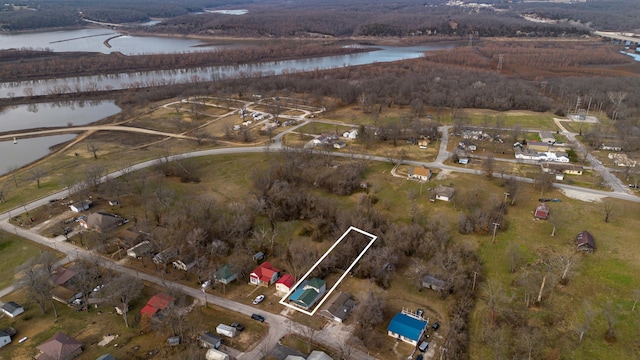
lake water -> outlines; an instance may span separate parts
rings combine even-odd
[[[61,103],[43,103],[13,106],[0,110],[0,132],[5,132],[26,129],[46,127],[61,127],[68,126],[70,123],[75,126],[88,124],[118,113],[121,109],[112,101],[73,101]]]
[[[122,36],[114,38],[109,41],[111,48],[107,47],[103,42],[108,39],[123,34],[115,30],[98,28],[63,31],[9,34],[0,34],[0,50],[26,47],[36,49],[49,49],[55,52],[94,52],[105,53],[120,52],[127,55],[168,53],[201,51],[233,47],[233,44],[211,45],[203,46],[204,42],[195,39],[146,36]]]
[[[0,173],[3,174],[8,172],[15,168],[23,166],[47,155],[50,151],[50,147],[73,139],[77,135],[69,134],[64,135],[58,135],[27,139],[19,139],[15,145],[12,140],[8,141],[0,141]]]

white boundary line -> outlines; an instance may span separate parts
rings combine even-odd
[[[285,306],[310,316],[313,316],[316,312],[329,297],[336,288],[350,272],[352,268],[356,265],[376,240],[377,236],[362,230],[351,225],[341,236],[323,255],[291,289],[286,295],[282,297],[279,303]],[[352,230],[362,234],[371,238],[371,240],[346,270],[330,290],[324,295],[322,299],[314,308],[311,312],[289,304],[286,300],[298,287],[333,250]]]

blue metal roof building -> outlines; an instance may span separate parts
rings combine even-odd
[[[388,327],[388,335],[406,342],[415,346],[420,340],[428,324],[426,320],[418,318],[403,312],[400,312],[394,316]]]

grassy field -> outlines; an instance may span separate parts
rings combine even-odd
[[[48,248],[41,247],[32,242],[12,234],[4,232],[0,232],[0,290],[12,284],[15,278],[15,273],[17,268],[31,258],[37,258],[40,254],[41,251],[53,251]]]

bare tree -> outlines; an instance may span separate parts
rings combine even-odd
[[[97,285],[101,285],[99,283],[100,273],[97,264],[92,262],[83,260],[77,261],[75,281],[78,291],[82,293],[82,299],[85,305],[87,305],[87,312],[89,309],[88,303],[89,299],[89,296]]]
[[[583,314],[579,321],[578,319],[574,326],[574,330],[578,333],[579,337],[579,341],[582,341],[585,334],[588,330],[593,319],[595,315],[595,312],[590,303],[586,299],[583,305]]]
[[[36,182],[37,186],[37,188],[40,188],[41,182],[42,179],[46,176],[46,172],[42,169],[37,167],[34,167],[29,170],[29,175],[30,179]]]
[[[0,203],[4,203],[5,202],[9,192],[9,187],[8,182],[4,182],[0,188]]]
[[[39,265],[35,258],[26,263],[21,269],[22,270],[16,283],[17,287],[23,287],[27,296],[27,297],[37,303],[42,313],[46,313],[46,305],[51,296],[50,293],[53,287],[51,275],[46,269],[45,267]]]
[[[107,173],[107,166],[100,164],[95,164],[88,167],[84,170],[85,182],[92,190],[92,191],[96,191],[98,186],[103,178]]]
[[[524,264],[526,260],[525,258],[525,254],[523,250],[519,245],[514,242],[510,242],[506,250],[506,255],[510,262],[510,273],[514,274],[518,269],[518,268]]]
[[[100,150],[99,145],[93,142],[89,142],[91,143],[87,143],[87,151],[88,151],[93,154],[95,160],[96,159],[98,158],[97,153]]]
[[[633,292],[634,299],[634,303],[632,307],[632,312],[636,310],[635,309],[637,303],[640,299],[640,289],[634,289]]]
[[[602,313],[607,323],[607,329],[605,333],[605,339],[610,342],[614,342],[616,339],[616,334],[615,327],[617,323],[618,319],[618,309],[614,308],[613,302],[610,300],[602,307]]]
[[[304,338],[306,341],[307,348],[307,352],[309,353],[311,352],[314,339],[315,335],[316,335],[316,331],[313,327],[309,326],[306,326],[302,328],[302,334]]]
[[[117,306],[121,309],[122,315],[125,322],[125,326],[129,328],[128,313],[130,303],[137,299],[140,295],[144,284],[138,279],[126,274],[121,274],[111,281],[101,292],[112,305]]]
[[[540,171],[534,181],[534,187],[540,188],[540,195],[542,196],[546,190],[550,189],[553,183],[553,175],[547,173],[541,170]]]
[[[372,338],[369,335],[372,328],[383,320],[384,300],[379,297],[370,290],[360,295],[361,300],[360,300],[359,304],[354,313],[354,319],[358,325],[358,329],[356,333],[359,338],[366,343]]]
[[[602,200],[603,205],[603,209],[605,217],[604,218],[604,222],[609,222],[609,221],[614,209],[614,205],[612,201],[610,199],[606,198]]]
[[[490,155],[483,158],[482,163],[482,170],[485,176],[489,178],[493,178],[493,173],[495,169],[496,163],[494,156]]]

